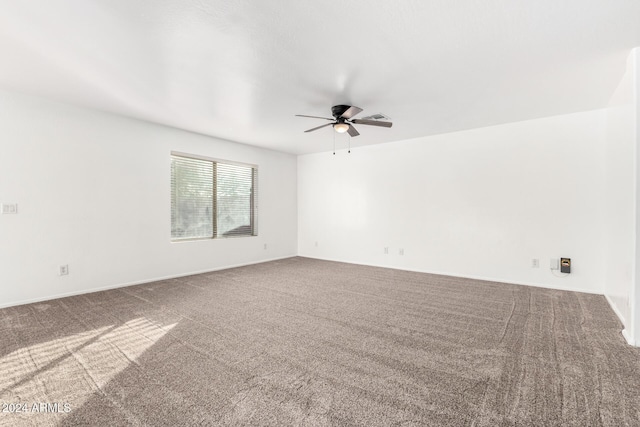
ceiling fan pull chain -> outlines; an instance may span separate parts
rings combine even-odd
[[[351,135],[349,135],[348,140],[348,153],[350,153],[350,147]]]
[[[333,155],[335,155],[335,132],[332,132],[333,136]]]

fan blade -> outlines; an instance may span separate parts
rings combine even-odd
[[[311,132],[319,129],[324,127],[333,125],[333,123],[329,123],[304,131],[305,133],[307,132]]]
[[[363,111],[361,108],[353,106],[352,106],[346,110],[340,117],[348,119],[350,119],[358,114],[362,111]]]
[[[315,118],[328,120],[332,121],[335,119],[331,118],[321,117],[317,116],[301,115],[296,115],[294,116],[300,117]]]
[[[389,128],[392,127],[392,122],[381,121],[362,119],[355,119],[351,121],[353,122],[351,123],[369,125]]]
[[[350,124],[347,132],[348,132],[351,137],[354,137],[360,135],[358,131],[355,128],[355,127]]]

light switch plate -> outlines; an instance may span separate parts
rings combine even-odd
[[[0,213],[3,214],[17,214],[18,205],[15,203],[4,203],[4,202],[0,204]]]

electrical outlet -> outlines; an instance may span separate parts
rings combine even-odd
[[[389,253],[389,249],[388,247],[384,247],[384,254],[388,254]]]
[[[539,259],[535,258],[531,260],[533,261],[532,262],[531,267],[534,268],[539,268]]]
[[[557,258],[551,258],[550,261],[550,269],[553,270],[559,270],[560,268],[559,263],[559,259]]]
[[[18,206],[16,203],[2,203],[0,206],[0,213],[3,214],[17,214]]]
[[[264,243],[264,248],[266,251],[267,247],[267,243]]]
[[[315,247],[318,247],[318,241],[315,241]]]
[[[68,265],[60,265],[59,268],[59,276],[67,275],[69,274],[69,270]]]
[[[399,250],[399,255],[404,255],[404,249],[402,248],[400,249]]]

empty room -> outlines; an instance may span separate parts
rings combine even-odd
[[[0,1],[0,426],[640,426],[640,24],[640,0],[339,1],[119,0]]]

